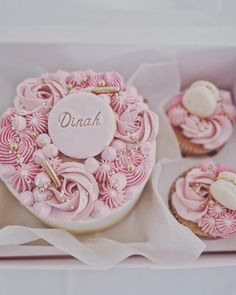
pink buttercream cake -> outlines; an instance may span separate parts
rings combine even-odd
[[[2,116],[0,122],[0,176],[17,199],[36,216],[49,225],[64,228],[81,233],[103,229],[119,221],[130,211],[137,201],[150,174],[155,162],[156,139],[159,127],[157,116],[152,112],[134,87],[126,85],[121,75],[113,72],[99,73],[89,70],[69,73],[64,71],[58,71],[53,74],[46,74],[36,78],[29,78],[18,85],[14,106],[8,109]]]

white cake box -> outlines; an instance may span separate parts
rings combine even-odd
[[[204,79],[210,79],[217,82],[218,87],[230,88],[236,80],[236,26],[231,12],[236,5],[233,1],[198,1],[193,12],[188,1],[182,1],[184,9],[179,11],[174,8],[174,1],[166,1],[166,5],[159,11],[154,4],[147,9],[142,3],[134,10],[127,3],[122,12],[118,4],[117,10],[112,11],[106,2],[106,9],[102,10],[98,7],[93,11],[83,10],[79,17],[72,12],[80,6],[74,1],[69,1],[70,5],[66,13],[62,12],[68,7],[68,3],[58,10],[58,20],[51,21],[50,16],[53,6],[47,11],[43,22],[37,18],[37,13],[33,12],[28,20],[22,21],[22,18],[16,15],[11,22],[4,15],[0,22],[0,56],[1,64],[7,64],[8,69],[15,71],[16,85],[28,75],[26,66],[25,71],[25,77],[17,76],[17,66],[24,66],[24,61],[30,64],[36,63],[50,71],[54,71],[58,69],[92,68],[96,70],[113,70],[120,71],[127,79],[142,63],[155,63],[167,56],[177,58],[180,64],[181,75],[184,79],[184,88],[191,80]],[[0,246],[0,268],[18,268],[79,269],[91,268],[69,257],[61,251],[51,246],[27,245],[23,246]],[[129,267],[172,268],[188,268],[230,265],[236,265],[236,252],[215,253],[213,248],[210,254],[203,254],[196,263],[190,264],[162,266],[161,264],[156,265],[143,258],[133,257],[125,260],[121,265]],[[0,101],[0,114],[13,102],[7,98]],[[33,11],[40,10],[40,7],[34,7]],[[11,9],[11,4],[7,4],[7,9]],[[28,6],[28,11],[32,10]]]

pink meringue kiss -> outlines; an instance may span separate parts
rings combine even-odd
[[[0,176],[14,196],[33,214],[46,224],[52,227],[60,228],[82,234],[103,230],[122,220],[132,210],[139,198],[155,163],[156,139],[159,129],[158,117],[152,112],[133,86],[126,86],[124,79],[118,72],[101,72],[97,73],[92,70],[68,72],[60,70],[55,73],[27,79],[18,85],[13,107],[8,109],[0,119]],[[224,109],[228,117],[234,117],[234,112],[228,107]]]

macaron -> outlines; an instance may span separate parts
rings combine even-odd
[[[201,117],[207,117],[212,115],[215,111],[217,104],[216,96],[215,95],[210,89],[205,86],[201,84],[194,84],[188,89],[187,89],[183,97],[183,101],[182,101],[185,108],[192,114]]]
[[[218,177],[216,182],[215,182],[210,186],[210,190],[211,194],[215,200],[216,200],[222,205],[228,209],[232,210],[236,210],[236,174],[231,172],[221,172]]]

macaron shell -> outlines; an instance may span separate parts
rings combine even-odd
[[[187,89],[183,97],[183,104],[184,106],[191,114],[196,115],[200,117],[207,117],[213,114],[215,111],[217,103],[213,94],[210,90],[204,87],[200,86],[194,86],[196,87],[191,87]]]
[[[232,210],[236,210],[236,185],[229,181],[221,179],[219,179],[210,186],[210,192],[215,200],[228,209]]]
[[[208,89],[214,94],[216,100],[217,102],[220,98],[220,96],[218,88],[212,83],[208,81],[200,80],[195,82],[190,86],[193,87],[199,86],[204,87]]]

